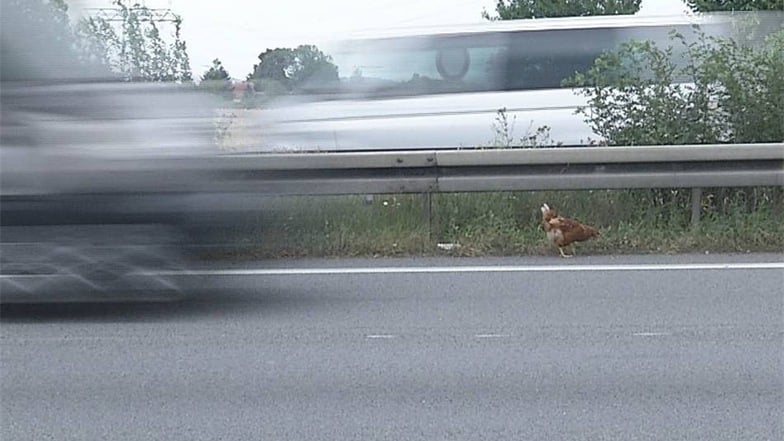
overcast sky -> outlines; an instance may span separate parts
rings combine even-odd
[[[493,13],[496,0],[298,0],[287,2],[279,1],[239,0],[126,0],[128,4],[138,2],[152,8],[170,8],[183,18],[183,35],[187,45],[194,77],[199,77],[210,67],[212,59],[219,58],[232,76],[242,80],[251,70],[259,54],[268,48],[296,46],[338,36],[342,32],[379,28],[473,23],[482,22],[481,13],[484,8]],[[685,10],[682,0],[643,0],[640,14],[651,15],[677,14]],[[83,7],[112,7],[112,0],[66,0],[75,12],[82,13]]]

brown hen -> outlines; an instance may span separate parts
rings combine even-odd
[[[562,257],[572,257],[575,253],[574,242],[587,240],[600,234],[598,230],[590,226],[581,223],[575,220],[560,216],[546,204],[541,207],[542,217],[542,224],[548,238],[553,244],[557,246]],[[572,245],[572,255],[564,254],[563,247]]]

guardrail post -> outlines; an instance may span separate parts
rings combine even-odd
[[[777,222],[781,222],[784,215],[784,195],[782,191],[782,186],[777,186],[772,189],[773,199],[773,214],[774,218]]]
[[[432,239],[432,193],[430,192],[422,193],[423,197],[423,220],[428,230],[428,239]]]
[[[701,210],[702,188],[692,188],[691,201],[691,222],[692,226],[696,226],[699,224],[701,215]]]

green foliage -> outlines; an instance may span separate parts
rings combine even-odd
[[[689,192],[667,189],[657,193],[639,190],[508,192],[476,193],[441,193],[432,195],[432,226],[426,223],[424,213],[425,201],[421,195],[325,196],[272,197],[260,203],[258,214],[243,227],[215,238],[225,256],[243,258],[303,256],[384,256],[441,254],[460,255],[557,255],[557,251],[547,240],[540,226],[540,206],[546,202],[565,215],[598,227],[602,237],[576,245],[577,255],[641,253],[781,251],[784,246],[784,223],[780,222],[784,203],[780,188],[709,189],[709,196],[703,198],[703,219],[697,227],[691,225]],[[446,251],[436,245],[445,242],[455,245]]]
[[[230,76],[223,66],[221,61],[217,58],[213,60],[212,65],[200,78],[199,88],[203,90],[223,96],[227,98],[231,98],[231,81]]]
[[[584,88],[580,93],[588,97],[589,106],[579,109],[592,129],[611,145],[689,144],[727,142],[778,142],[784,140],[784,120],[781,111],[784,101],[784,31],[769,37],[761,47],[742,46],[731,40],[700,36],[698,41],[689,43],[681,36],[674,33],[673,38],[682,50],[675,52],[672,46],[662,50],[652,42],[638,41],[625,42],[617,51],[603,54],[587,72],[577,74],[564,83]]]
[[[217,58],[213,60],[212,65],[201,77],[201,81],[225,81],[230,79],[230,76],[223,66],[221,61]]]
[[[335,87],[338,83],[338,69],[330,56],[325,54],[314,45],[301,45],[294,49],[286,48],[268,49],[259,55],[259,63],[254,65],[253,72],[247,77],[254,82],[257,90],[269,95],[277,94],[284,91],[287,93],[305,90],[312,91],[317,91],[323,88]]]
[[[567,81],[568,85],[586,87],[580,92],[588,97],[588,106],[579,109],[592,129],[610,145],[635,145],[779,142],[784,140],[784,115],[780,110],[784,104],[784,31],[772,35],[760,46],[741,45],[730,39],[720,39],[700,34],[696,42],[687,42],[683,36],[674,34],[677,50],[671,46],[663,49],[648,41],[627,41],[616,51],[603,54],[587,72],[577,74]],[[659,223],[672,218],[673,213],[685,213],[689,204],[689,190],[679,189],[668,190],[652,189],[648,190],[630,190],[633,202],[661,213],[669,213],[665,219],[651,219],[647,221]],[[725,201],[745,197],[739,194],[728,197],[723,190],[706,191],[705,201]],[[716,209],[712,203],[704,208]]]
[[[784,11],[784,0],[687,0],[687,4],[689,8],[696,12],[731,11],[750,11],[773,10]]]
[[[710,102],[705,95],[706,90],[694,86],[678,84],[675,79],[687,73],[673,61],[673,48],[662,49],[649,41],[632,41],[623,43],[618,51],[603,54],[585,74],[579,73],[564,83],[568,85],[589,87],[580,92],[588,97],[589,106],[579,109],[593,130],[611,145],[641,145],[709,143],[718,141],[720,133],[711,122]],[[690,128],[684,131],[684,125]]]
[[[122,20],[117,26],[102,18],[91,17],[80,21],[77,30],[85,54],[93,60],[106,65],[129,81],[191,82],[192,78],[186,44],[181,37],[181,18],[177,16],[174,23],[173,42],[169,43],[165,41],[150,9],[138,4],[127,6],[123,0],[114,0],[114,6],[119,9],[119,14]]]
[[[482,16],[489,20],[501,20],[558,17],[633,14],[640,10],[641,0],[498,0],[496,7],[497,16],[492,17],[484,10]]]
[[[718,40],[716,47],[700,58],[702,62],[698,71],[703,82],[714,85],[717,94],[716,107],[721,112],[717,122],[725,129],[724,138],[730,142],[776,142],[784,140],[784,64],[784,30],[770,36],[763,47],[742,46],[731,40]]]
[[[212,61],[212,65],[201,77],[201,81],[224,81],[230,79],[230,75],[223,66],[223,63],[217,58]]]
[[[0,53],[0,67],[3,79],[30,79],[84,77],[90,75],[83,64],[79,63],[79,53],[76,49],[77,42],[70,25],[67,4],[62,0],[2,0],[0,9],[1,29],[3,34],[2,49]]]
[[[534,148],[553,147],[560,146],[562,143],[555,143],[550,136],[551,127],[544,125],[538,127],[532,131],[533,125],[532,120],[524,135],[519,138],[515,138],[516,115],[510,119],[506,108],[501,108],[497,112],[491,126],[494,137],[489,147],[500,148]]]

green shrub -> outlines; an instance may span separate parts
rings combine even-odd
[[[581,88],[590,105],[578,109],[592,129],[610,145],[637,145],[778,142],[784,140],[784,53],[784,30],[767,37],[762,45],[740,44],[733,39],[710,37],[700,33],[697,41],[689,42],[680,34],[672,34],[672,45],[664,49],[649,41],[630,41],[623,43],[617,51],[602,54],[587,72],[576,74],[564,83]]]
[[[658,145],[781,142],[784,138],[784,31],[775,32],[763,39],[759,38],[754,23],[741,22],[737,26],[742,44],[735,39],[711,37],[697,31],[697,40],[689,42],[682,34],[672,33],[672,45],[664,49],[649,41],[627,41],[616,51],[603,54],[587,72],[574,74],[565,84],[584,88],[580,92],[588,98],[588,105],[577,110],[596,133],[609,145]],[[652,189],[629,191],[635,206],[648,207],[648,221],[658,225],[674,222],[679,225],[688,224],[688,208],[690,204],[690,189]],[[746,190],[710,189],[703,193],[702,209],[705,214],[728,213],[728,207],[748,213],[759,210],[759,200],[780,201],[776,188],[761,188]]]

